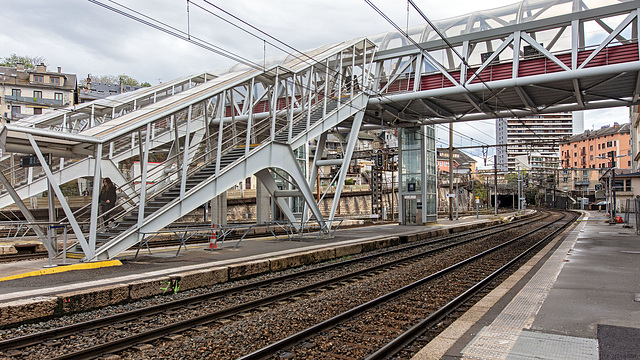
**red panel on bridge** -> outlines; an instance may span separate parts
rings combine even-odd
[[[594,67],[635,61],[639,60],[638,43],[630,43],[628,44],[608,47],[604,49],[588,63],[585,67]],[[546,57],[540,57],[533,59],[520,59],[518,73],[521,78],[522,77],[552,73],[564,71],[562,67]],[[489,66],[482,71],[471,83],[477,83],[508,79],[512,77],[512,62],[503,63]],[[454,86],[444,75],[439,73],[424,74],[420,80],[420,90],[439,89]],[[387,93],[405,91],[409,91],[412,89],[413,79],[399,79],[389,86]],[[557,54],[557,58],[568,67],[571,67],[571,53]],[[578,66],[591,54],[593,50],[585,50],[578,53]],[[459,71],[455,71],[450,73],[455,80],[459,80]],[[478,68],[468,70],[467,79],[471,77]]]

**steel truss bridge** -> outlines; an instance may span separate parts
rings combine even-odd
[[[1,174],[0,208],[16,203],[30,222],[34,219],[22,201],[50,189],[56,194],[66,217],[55,221],[69,224],[80,244],[85,261],[112,258],[140,241],[143,234],[160,230],[252,175],[256,175],[290,221],[297,222],[286,197],[303,197],[306,208],[303,213],[329,232],[360,129],[405,127],[503,117],[512,117],[637,104],[640,90],[640,65],[638,35],[640,1],[586,0],[530,1],[435,22],[449,44],[428,26],[415,26],[406,33],[391,32],[320,47],[305,54],[288,56],[258,69],[237,65],[225,72],[200,74],[26,119],[3,127],[0,136],[3,153],[35,154],[43,165],[39,168],[8,167]],[[72,212],[59,186],[77,178],[91,177],[96,185],[104,175],[112,178],[122,191],[121,205],[100,219],[98,215],[99,186],[93,186],[91,206]],[[312,194],[319,165],[340,165],[335,198],[328,219],[322,215]],[[342,159],[321,159],[328,132],[338,129],[349,134]],[[307,176],[301,169],[293,151],[313,140],[317,141],[316,157]],[[140,159],[140,175],[129,180],[123,173],[120,163]],[[279,190],[273,177],[285,173],[295,190]],[[101,223],[108,218],[116,219],[120,225],[108,232],[100,232]],[[49,248],[45,240],[45,229],[34,228]],[[149,157],[162,162],[150,166]]]

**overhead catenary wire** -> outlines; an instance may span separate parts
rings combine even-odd
[[[221,7],[214,4],[207,0],[201,0],[204,2],[227,15],[266,36],[288,48],[300,55],[299,56],[283,49],[280,47],[275,47],[278,49],[293,56],[301,61],[300,57],[304,57],[315,62],[315,60],[303,52],[290,45],[274,36],[271,35]],[[251,34],[251,32],[212,12],[205,10],[209,13],[246,32]],[[412,109],[409,110],[418,115],[422,115]],[[464,138],[466,134],[455,132]],[[259,39],[265,40],[254,34],[251,35]],[[381,96],[390,99],[387,95],[379,95]],[[429,121],[433,124],[437,124],[434,121]],[[409,4],[407,4],[407,12],[409,9]],[[267,42],[271,45],[274,46],[272,42]],[[335,72],[332,68],[330,71]],[[195,4],[196,6],[203,8]],[[305,63],[309,63],[306,60]]]
[[[144,24],[165,32],[167,32],[160,27],[150,22],[125,13],[124,11],[111,7],[96,0],[91,0],[89,1],[122,15],[138,21]],[[292,49],[312,61],[315,60],[306,54],[283,42],[241,19],[228,12],[223,9],[216,7],[230,16],[231,16],[259,31]],[[176,28],[152,18],[135,10],[125,6],[113,0],[109,0],[110,2],[152,21],[156,22],[171,29],[179,33],[186,34]],[[86,112],[74,108],[55,109],[53,110],[67,114],[86,114]],[[184,36],[178,36],[178,38],[199,45],[193,41],[195,40],[201,40],[191,36],[190,26],[185,38]],[[243,63],[239,60],[245,59],[228,51],[231,59]],[[124,105],[128,104],[130,102],[111,99],[110,101]],[[189,7],[189,3],[194,4],[188,0],[187,5]],[[214,47],[216,45],[206,43]],[[462,137],[465,134],[459,133]]]
[[[269,38],[294,52],[289,51],[282,48],[263,38],[219,15],[202,7],[197,4],[192,4],[212,15],[247,33],[264,42],[287,54],[292,56],[297,59],[311,65],[312,64],[320,65],[321,68],[325,66],[312,57],[272,35],[262,30],[248,22],[221,7],[214,4],[207,0],[201,0],[205,3],[222,12],[228,16]],[[336,70],[329,68],[329,71],[335,74],[339,74]],[[420,115],[419,113],[411,109],[415,114]],[[309,90],[306,86],[302,85],[305,89]],[[380,96],[386,97],[384,94]]]
[[[415,3],[413,0],[407,0],[412,6],[437,34],[465,65],[467,69],[471,68],[466,59],[460,54],[458,52],[453,45],[449,42],[447,38],[430,20]],[[483,85],[487,88],[496,99],[496,102],[499,101],[506,107],[506,105],[499,99],[498,95],[494,93],[493,89],[485,82],[480,73],[478,73],[476,77],[480,80]],[[530,128],[507,106],[508,111],[512,114],[512,116],[520,121],[524,126],[541,140],[543,140],[540,135]],[[519,49],[514,49],[514,51],[519,51]]]
[[[116,8],[97,0],[87,0],[90,2],[109,10],[131,19],[175,37],[193,44],[207,50],[235,61],[256,69],[261,69],[262,67],[258,64],[248,59],[233,53],[227,50],[196,37],[192,36],[185,32],[137,11],[112,0],[108,0],[108,1],[129,11],[138,15],[136,16]],[[143,17],[149,20],[146,20],[141,17]]]
[[[317,63],[316,60],[294,47],[289,45],[284,42],[236,16],[220,7],[215,5],[208,1],[204,0],[203,1],[231,17],[279,43],[288,48],[298,53],[294,54],[274,44],[274,43],[254,34],[238,25],[206,9],[190,0],[188,3],[201,9],[215,16],[263,41],[286,53],[306,63],[310,61]],[[112,0],[109,1],[150,20],[155,21],[180,33],[181,31],[167,24],[158,21],[144,14],[120,4]],[[101,3],[97,0],[88,0],[99,5],[140,22],[135,16],[130,16],[124,12],[110,7]],[[192,36],[189,31],[186,38],[182,35],[177,37],[183,40],[188,41],[193,43],[193,41],[189,41],[189,37],[192,39],[199,39]],[[160,28],[142,20],[141,22],[159,30],[164,31]],[[253,63],[253,68],[264,68],[264,66]],[[240,56],[231,52],[228,52],[232,57],[242,58]],[[433,120],[425,119],[422,122],[428,122],[436,124]],[[409,110],[417,115],[422,115],[412,109]],[[457,132],[460,136],[464,137],[464,134]],[[332,68],[331,71],[336,72]]]

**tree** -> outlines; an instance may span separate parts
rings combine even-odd
[[[15,67],[20,63],[24,64],[26,69],[35,69],[37,64],[38,65],[44,62],[46,66],[46,59],[42,56],[31,56],[27,55],[23,56],[20,56],[14,53],[2,59],[0,66]]]
[[[472,193],[475,199],[476,196],[484,202],[486,202],[487,198],[487,192],[485,178],[486,177],[482,176],[480,181],[475,182],[477,181],[474,180],[474,184],[472,192]]]
[[[140,87],[151,86],[148,82],[145,82],[140,85],[139,81],[125,74],[117,75],[106,75],[90,76],[93,83],[100,83],[118,85],[119,86],[121,79],[124,85],[128,85]],[[80,81],[80,86],[86,86],[87,84],[86,78]]]

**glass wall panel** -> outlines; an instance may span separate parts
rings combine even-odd
[[[412,128],[403,128],[402,131],[403,132],[402,137],[402,147],[404,150],[411,149],[420,149],[421,145],[421,139],[420,128],[416,127]]]

